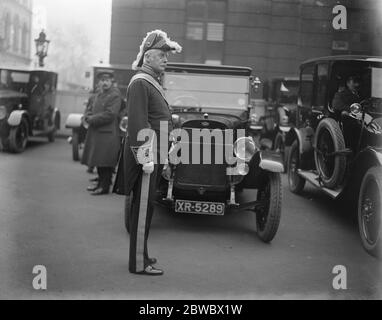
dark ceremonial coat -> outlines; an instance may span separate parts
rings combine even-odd
[[[128,133],[124,143],[124,150],[121,154],[114,191],[115,193],[129,195],[139,175],[142,171],[142,166],[137,163],[132,147],[138,147],[145,143],[136,140],[140,130],[150,128],[155,131],[157,138],[157,147],[160,148],[160,121],[167,121],[167,133],[169,134],[172,129],[172,124],[171,113],[167,102],[159,90],[149,82],[144,79],[135,79],[128,88],[127,97],[128,129]],[[151,73],[147,73],[154,77],[153,78],[160,86],[160,79]],[[166,137],[166,150],[168,150],[168,134]],[[144,70],[137,73],[146,73]]]

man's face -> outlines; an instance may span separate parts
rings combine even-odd
[[[358,91],[358,90],[360,86],[360,84],[358,80],[354,79],[349,79],[347,82],[347,84],[348,88],[352,91]]]
[[[166,68],[168,60],[168,57],[169,53],[161,50],[155,49],[154,49],[150,51],[149,56],[148,62],[149,66],[151,66],[155,72],[160,73],[164,72]]]
[[[113,83],[111,78],[109,77],[111,76],[102,76],[99,81],[99,87],[103,90],[108,90],[112,87]]]

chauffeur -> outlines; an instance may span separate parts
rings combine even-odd
[[[124,176],[123,193],[128,196],[133,191],[131,218],[130,241],[129,272],[147,275],[162,275],[163,271],[153,267],[157,260],[148,256],[147,242],[153,211],[153,203],[156,193],[156,188],[163,166],[151,162],[145,163],[139,162],[133,151],[148,146],[147,142],[139,142],[137,137],[140,130],[150,128],[156,133],[158,143],[157,148],[148,148],[155,158],[158,154],[160,148],[159,144],[160,122],[167,121],[170,133],[172,129],[171,114],[160,83],[160,78],[166,67],[168,54],[170,51],[181,52],[181,47],[177,43],[170,40],[165,32],[158,30],[147,33],[143,41],[136,60],[133,64],[133,69],[139,70],[130,83],[127,94],[128,122],[128,133],[123,154],[124,174],[118,169],[118,175],[123,174]],[[117,181],[122,179],[117,177]]]
[[[88,191],[93,195],[101,195],[109,193],[112,180],[112,173],[118,161],[120,146],[119,125],[118,118],[121,106],[121,96],[118,88],[113,87],[113,72],[109,70],[105,70],[98,74],[99,84],[99,91],[95,96],[91,107],[86,111],[84,119],[89,125],[86,137],[84,150],[82,159],[82,163],[90,167],[97,167],[99,179],[97,184],[93,187],[88,187]]]

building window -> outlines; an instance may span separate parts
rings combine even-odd
[[[204,63],[212,63],[217,64],[223,62],[224,40],[224,35],[226,14],[227,2],[226,0],[188,0],[186,14],[187,19],[186,28],[185,59],[187,62]]]
[[[5,29],[4,27],[5,33],[4,31],[5,39],[5,48],[6,50],[10,47],[11,43],[11,19],[9,13],[7,13],[5,19]]]
[[[207,41],[220,41],[220,42],[224,40],[224,25],[223,23],[209,22],[207,25]]]
[[[17,14],[14,18],[13,31],[13,44],[12,48],[15,53],[17,53],[19,52],[20,44],[20,24],[18,15]]]
[[[204,23],[202,22],[187,22],[187,33],[186,38],[190,40],[203,40],[204,28]]]
[[[27,25],[24,21],[22,29],[21,44],[21,51],[23,55],[26,55],[28,51],[28,30]]]

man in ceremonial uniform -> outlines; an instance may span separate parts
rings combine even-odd
[[[158,260],[149,257],[147,246],[148,235],[154,208],[153,206],[155,198],[157,184],[163,167],[164,159],[160,157],[160,141],[166,140],[165,150],[167,158],[168,144],[168,135],[172,128],[171,114],[161,84],[161,76],[166,67],[169,52],[181,52],[181,47],[177,43],[170,40],[165,32],[156,30],[147,34],[141,45],[137,58],[133,65],[133,69],[138,71],[131,81],[127,93],[128,133],[124,148],[123,159],[123,174],[119,167],[118,174],[124,175],[122,188],[125,195],[133,194],[131,216],[130,245],[129,272],[148,275],[162,275],[163,271],[152,267]],[[156,137],[152,137],[145,141],[138,141],[138,133],[145,129],[150,129],[154,132]],[[146,160],[142,160],[138,155],[143,153],[149,154]],[[162,122],[166,123],[166,132],[160,132]],[[165,134],[167,139],[160,139],[161,134]],[[121,181],[121,176],[116,178]]]
[[[99,179],[97,185],[88,187],[88,191],[93,195],[97,196],[109,193],[112,180],[113,171],[118,161],[120,146],[119,125],[118,118],[121,106],[121,97],[119,89],[113,86],[113,72],[109,70],[104,70],[98,74],[99,84],[99,90],[94,97],[92,104],[85,113],[84,120],[89,126],[86,137],[84,150],[82,159],[82,163],[90,167],[97,167]]]

